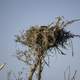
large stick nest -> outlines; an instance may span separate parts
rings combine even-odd
[[[79,21],[79,19],[75,20],[68,21],[66,22],[62,20],[62,17],[58,17],[56,22],[55,23],[54,25],[52,22],[52,24],[45,26],[34,26],[30,28],[30,29],[25,31],[21,36],[17,36],[16,42],[19,42],[29,47],[34,49],[38,48],[42,48],[44,50],[49,50],[50,48],[54,48],[54,47],[58,48],[59,46],[63,46],[61,47],[65,48],[65,45],[70,38],[74,38],[76,36],[80,37],[79,35],[74,35],[69,31],[65,30],[65,27],[70,24],[71,24],[76,21]]]

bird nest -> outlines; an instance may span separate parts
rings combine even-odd
[[[65,27],[70,24],[71,24],[76,21],[79,21],[79,19],[75,20],[68,21],[66,22],[62,20],[62,17],[58,17],[56,22],[54,23],[56,24],[51,23],[50,25],[44,26],[34,26],[30,28],[30,29],[25,31],[21,36],[17,36],[16,41],[17,42],[19,42],[33,49],[40,48],[45,51],[51,49],[52,48],[56,48],[60,50],[62,54],[64,54],[59,48],[60,45],[62,48],[66,48],[65,45],[66,43],[67,45],[67,41],[71,38],[74,38],[76,36],[80,37],[79,35],[75,35],[71,33],[71,32],[66,30]]]

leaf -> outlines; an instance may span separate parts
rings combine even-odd
[[[0,71],[3,69],[6,64],[0,64]]]

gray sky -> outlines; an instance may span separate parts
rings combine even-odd
[[[56,19],[55,18],[55,17],[60,16],[64,16],[66,20],[74,19],[79,18],[80,18],[80,0],[0,0],[0,63],[5,63],[5,61],[8,65],[8,68],[6,68],[0,72],[0,80],[6,80],[6,71],[9,70],[19,71],[21,68],[21,67],[25,66],[24,64],[20,63],[21,62],[17,60],[16,57],[15,57],[11,55],[15,55],[16,45],[14,41],[15,38],[14,35],[19,33],[19,31],[21,31],[27,28],[32,25],[46,25]],[[78,70],[79,78],[80,76],[80,57],[80,39],[76,38],[73,41],[74,51],[75,55],[73,58],[71,55],[71,51],[65,52],[68,54],[65,56],[59,55],[55,55],[55,57],[51,58],[50,61],[50,67],[45,67],[45,69],[43,73],[44,80],[64,80],[64,71],[67,67],[69,65],[71,66],[72,72],[76,69]],[[69,29],[74,33],[79,34],[80,34],[80,22],[72,24]]]

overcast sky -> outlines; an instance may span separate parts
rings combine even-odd
[[[24,65],[26,68],[26,65],[25,65],[16,59],[15,55],[14,57],[16,50],[16,44],[14,40],[15,39],[14,35],[19,33],[21,31],[27,28],[32,25],[46,25],[55,20],[55,17],[60,16],[64,16],[65,20],[69,20],[73,19],[80,18],[80,0],[0,0],[0,63],[7,63],[8,65],[8,67],[4,67],[6,68],[0,72],[0,80],[6,80],[6,71],[8,70],[12,70],[18,72]],[[68,51],[66,56],[59,55],[59,54],[54,57],[50,59],[50,67],[46,67],[45,65],[45,69],[43,73],[44,80],[64,80],[64,71],[70,64],[72,72],[74,72],[77,68],[78,72],[78,77],[80,78],[80,60],[80,39],[76,38],[73,40],[74,54],[75,54],[73,58],[71,55],[71,50]],[[73,26],[68,27],[73,33],[80,34],[80,22],[78,22],[73,24],[71,25]]]

